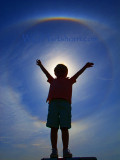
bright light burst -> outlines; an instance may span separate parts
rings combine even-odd
[[[67,55],[63,53],[63,54],[64,55],[60,54],[53,58],[51,56],[51,60],[50,58],[46,65],[49,70],[49,71],[53,77],[55,76],[54,71],[55,66],[58,64],[63,64],[67,66],[68,68],[68,77],[71,77],[75,72],[75,67],[72,66],[75,66],[75,62],[73,61],[72,63],[72,58],[68,57],[70,56],[65,56]]]

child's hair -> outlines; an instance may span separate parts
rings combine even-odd
[[[54,72],[57,77],[66,77],[68,73],[68,68],[63,64],[59,64],[54,68]]]

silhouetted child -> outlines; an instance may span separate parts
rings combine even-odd
[[[72,153],[71,155],[69,148],[68,150],[69,138],[69,134],[68,129],[72,128],[71,127],[71,104],[72,90],[72,86],[76,81],[76,80],[85,70],[85,69],[93,66],[93,63],[88,63],[72,77],[70,78],[67,77],[68,72],[68,68],[64,65],[63,64],[59,64],[55,67],[54,72],[56,76],[56,78],[53,78],[46,69],[45,69],[40,60],[36,60],[36,64],[38,65],[48,78],[48,82],[50,83],[50,87],[48,96],[47,100],[49,103],[48,114],[46,126],[50,128],[51,128],[51,136],[52,152],[50,156],[52,158],[58,158],[57,141],[57,135],[59,127],[60,127],[62,133],[63,151],[63,157],[66,158],[72,157]]]

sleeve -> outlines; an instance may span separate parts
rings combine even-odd
[[[71,77],[70,80],[70,81],[72,84],[76,83],[76,78],[75,77]]]
[[[49,76],[47,82],[49,82],[51,85],[51,82],[55,79],[51,76]]]

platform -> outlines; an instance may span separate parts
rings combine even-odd
[[[58,157],[60,158],[43,158],[40,160],[97,160],[97,158],[95,157],[76,157],[68,158],[64,158]]]

